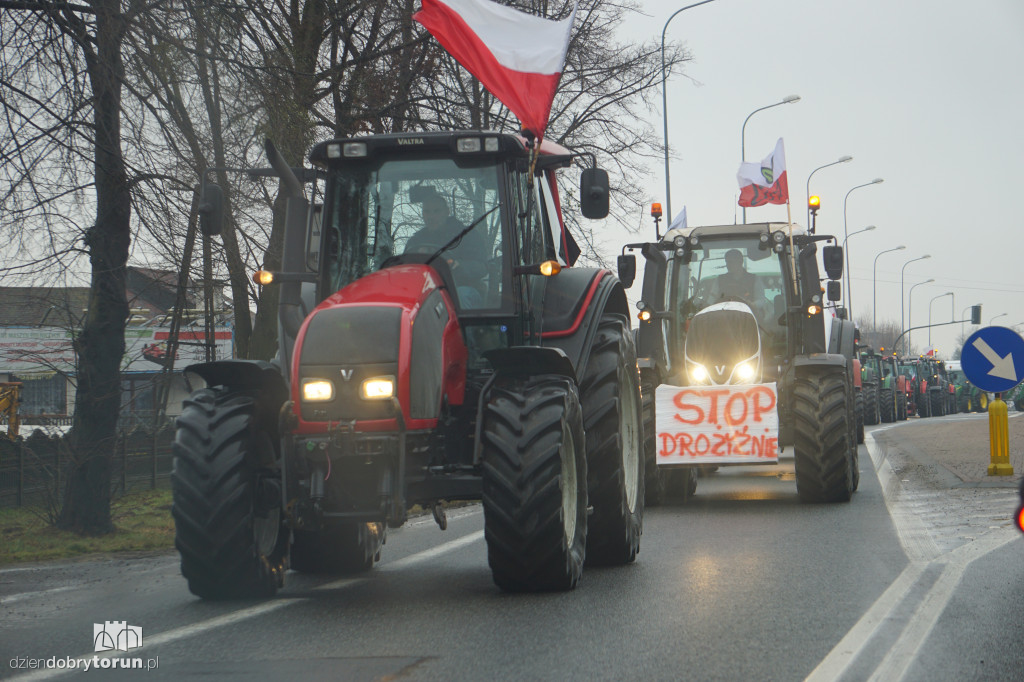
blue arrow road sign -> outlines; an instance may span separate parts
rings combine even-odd
[[[1024,379],[1024,339],[1011,329],[998,326],[991,326],[980,329],[968,337],[961,351],[961,367],[967,379],[983,391],[994,392],[1004,392],[1010,390]]]

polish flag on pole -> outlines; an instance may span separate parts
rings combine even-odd
[[[740,188],[739,206],[754,207],[769,204],[789,204],[788,186],[783,139],[780,137],[773,152],[759,163],[741,163],[737,176]]]
[[[561,21],[554,21],[527,14],[488,0],[422,0],[422,9],[412,17],[426,28],[450,54],[511,111],[517,116],[522,126],[540,140],[547,125],[553,100],[563,67],[576,11],[577,0],[569,17]]]

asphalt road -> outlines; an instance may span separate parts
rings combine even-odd
[[[268,601],[207,603],[190,596],[174,556],[166,554],[3,569],[0,577],[0,678],[51,679],[67,674],[60,669],[21,669],[21,665],[81,659],[76,665],[115,665],[112,659],[92,659],[94,623],[119,620],[144,629],[144,647],[120,655],[122,660],[136,659],[150,670],[89,670],[90,678],[298,680],[624,680],[1018,680],[1024,639],[1024,537],[1008,526],[1015,492],[1011,487],[977,487],[972,497],[900,451],[899,426],[881,427],[861,450],[862,486],[848,505],[803,505],[797,500],[791,460],[774,467],[724,468],[701,481],[692,502],[648,509],[639,559],[631,566],[586,570],[578,590],[561,594],[507,595],[492,584],[482,535],[483,513],[475,506],[453,511],[444,533],[426,516],[390,533],[381,564],[364,577],[338,580],[290,574],[286,588]]]

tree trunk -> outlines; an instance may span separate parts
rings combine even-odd
[[[95,133],[95,180],[97,211],[96,224],[87,231],[86,240],[92,271],[89,305],[81,332],[76,341],[79,362],[77,396],[72,429],[72,467],[69,472],[58,527],[88,535],[99,535],[113,531],[110,510],[110,477],[121,395],[120,367],[125,350],[124,334],[129,312],[126,296],[126,268],[130,239],[130,193],[121,146],[120,112],[123,71],[121,48],[124,26],[118,0],[96,0],[92,4],[96,11],[96,33],[95,52],[85,47],[87,68],[93,93]]]

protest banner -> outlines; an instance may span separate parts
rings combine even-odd
[[[660,385],[655,392],[657,429],[657,463],[661,466],[685,464],[760,464],[777,462],[779,450],[778,440],[777,387],[775,383],[751,385],[699,386]]]

